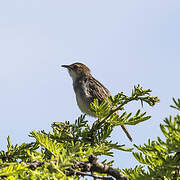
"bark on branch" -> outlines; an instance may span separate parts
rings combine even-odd
[[[119,171],[109,166],[99,162],[98,161],[97,157],[93,155],[91,155],[90,157],[89,155],[88,161],[75,161],[73,166],[67,169],[67,171],[65,174],[68,176],[76,175],[81,176],[89,176],[94,178],[97,179],[113,180],[114,178],[118,180],[128,180],[128,178],[123,176]],[[46,163],[56,163],[56,161],[48,161],[50,162],[42,161],[35,161],[31,163],[24,163],[24,165],[28,165],[30,169],[34,170],[38,167],[40,167],[44,165]],[[107,176],[102,176],[94,174],[95,172],[100,173],[107,174]]]
[[[89,161],[83,161],[75,162],[73,167],[70,170],[69,175],[77,174],[78,175],[87,176],[91,176],[95,178],[103,179],[107,179],[112,180],[114,178],[120,180],[128,180],[128,178],[123,176],[119,171],[107,165],[105,165],[99,162],[98,161],[97,157],[93,155],[91,155],[88,160]],[[107,174],[109,176],[98,176],[93,174],[94,172],[103,173]],[[76,169],[81,169],[81,171],[76,171]],[[88,174],[89,171],[92,174]]]

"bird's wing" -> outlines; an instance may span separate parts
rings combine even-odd
[[[101,103],[105,98],[106,100],[108,96],[111,96],[111,94],[108,89],[107,89],[98,81],[92,77],[91,78],[89,81],[89,88],[88,88],[90,96],[92,97],[91,101],[92,103],[94,99],[98,99],[99,103]],[[123,125],[121,126],[123,130],[129,139],[131,142],[132,140],[132,138],[128,131],[128,130],[125,125]],[[114,114],[118,114],[117,112]]]
[[[101,83],[92,77],[91,77],[88,82],[90,83],[88,84],[89,86],[88,90],[90,95],[93,99],[94,101],[94,99],[98,99],[98,100],[100,104],[103,100],[107,99],[108,96],[112,96],[111,95],[108,89],[104,87]]]

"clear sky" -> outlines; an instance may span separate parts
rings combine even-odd
[[[116,0],[40,0],[7,0],[5,1],[0,1],[0,117],[0,145],[1,149],[6,149],[6,136],[10,136],[14,144],[33,141],[28,136],[29,132],[33,130],[42,130],[51,131],[50,125],[54,121],[61,121],[70,120],[72,123],[81,113],[76,104],[71,80],[66,70],[59,66],[63,64],[70,64],[74,62],[80,62],[84,63],[92,70],[92,74],[110,90],[114,95],[122,91],[129,95],[133,86],[139,84],[147,89],[152,89],[152,94],[159,97],[161,101],[155,108],[146,106],[142,109],[153,117],[148,121],[132,127],[128,127],[131,134],[134,140],[133,143],[142,144],[149,139],[155,140],[157,136],[162,136],[159,125],[168,114],[175,114],[177,113],[168,106],[172,103],[172,97],[180,98],[179,70],[180,70],[180,0],[153,0],[149,1],[139,0],[128,1]],[[116,157],[114,167],[126,168],[135,166],[136,161],[129,153],[125,152],[120,153],[115,151]],[[119,127],[113,131],[112,139],[128,146],[132,146]],[[127,106],[128,112],[134,112],[141,107],[139,102]],[[88,119],[91,123],[95,120],[89,117]]]

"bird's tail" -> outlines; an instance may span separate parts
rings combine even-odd
[[[128,131],[128,130],[125,125],[123,125],[121,126],[123,130],[131,142],[132,142],[133,139],[132,138]]]

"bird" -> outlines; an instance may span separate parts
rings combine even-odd
[[[63,67],[67,69],[70,76],[71,76],[73,83],[73,87],[76,97],[77,104],[80,110],[84,113],[90,116],[95,117],[96,117],[96,114],[95,113],[91,111],[91,107],[90,105],[93,101],[94,103],[94,99],[97,99],[99,103],[103,102],[105,99],[106,101],[109,96],[112,96],[109,90],[91,75],[91,71],[86,65],[82,63],[77,62],[70,65],[60,65]],[[127,129],[125,125],[121,125],[122,128],[125,133],[129,139],[131,142],[132,140],[132,138]]]

